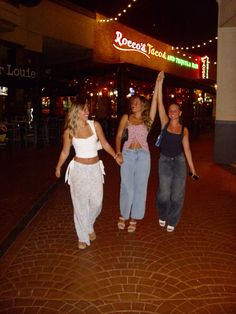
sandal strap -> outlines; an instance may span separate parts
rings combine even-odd
[[[119,217],[118,223],[118,227],[120,230],[124,230],[125,228],[125,217],[124,219],[121,215],[121,217]]]
[[[129,224],[128,228],[128,232],[134,232],[136,230],[136,226],[137,222],[135,221],[130,221]]]
[[[119,220],[125,221],[125,218],[121,216],[120,215]]]

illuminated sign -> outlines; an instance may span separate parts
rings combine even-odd
[[[8,88],[3,86],[0,86],[0,95],[7,96],[8,94]]]
[[[202,78],[204,79],[208,79],[209,77],[209,58],[210,57],[206,56],[201,58],[202,64]]]
[[[132,52],[136,52],[140,53],[144,55],[148,58],[149,58],[150,60],[151,56],[164,59],[167,61],[176,63],[178,65],[187,67],[195,69],[198,69],[199,67],[198,63],[191,62],[187,60],[176,57],[172,55],[168,55],[167,52],[159,49],[148,42],[137,42],[123,36],[122,32],[118,31],[116,31],[116,36],[113,43],[114,48],[118,50]]]
[[[197,63],[191,62],[187,60],[183,59],[170,55],[168,55],[167,60],[172,62],[176,62],[174,63],[181,65],[179,66],[184,66],[193,68],[194,69],[198,69],[199,67]]]
[[[94,50],[93,51],[93,58],[94,62],[98,62],[120,64],[133,64],[145,68],[149,68],[158,71],[162,70],[167,73],[191,79],[199,79],[201,76],[201,57],[193,54],[188,53],[188,55],[181,53],[168,44],[162,42],[147,35],[138,32],[124,25],[118,23],[114,21],[113,23],[96,23],[96,26],[93,39]],[[97,21],[103,19],[101,15],[97,14]]]
[[[0,66],[0,75],[5,75],[15,77],[27,78],[34,79],[36,76],[36,72],[32,70],[28,67],[27,68],[15,67],[10,64],[5,65],[7,66]]]
[[[134,41],[128,39],[124,37],[122,33],[118,31],[116,31],[116,36],[115,43],[113,43],[113,45],[116,49],[126,51],[133,51],[138,52],[143,54],[147,57],[150,58],[150,57],[147,53],[146,44],[144,43],[138,43]]]

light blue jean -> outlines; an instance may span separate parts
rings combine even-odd
[[[142,219],[144,216],[146,204],[147,187],[150,170],[150,153],[143,149],[134,150],[132,149],[126,149],[122,152],[124,161],[121,167],[120,203],[120,208],[121,216],[127,219],[131,218],[136,219]]]
[[[166,221],[170,225],[175,227],[178,223],[180,218],[184,200],[185,193],[186,173],[186,163],[185,158],[183,153],[173,158],[167,157],[161,154],[160,155],[158,167],[159,181],[158,185],[157,198],[157,207],[158,211],[159,219]]]

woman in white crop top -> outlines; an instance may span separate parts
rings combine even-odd
[[[120,159],[106,139],[101,126],[97,121],[88,120],[89,114],[89,109],[87,103],[77,102],[72,104],[65,121],[65,129],[63,135],[63,145],[56,168],[55,174],[58,179],[61,175],[61,168],[67,159],[69,155],[72,145],[76,154],[69,164],[66,172],[65,179],[70,186],[70,190],[74,211],[74,219],[75,227],[78,238],[78,245],[79,249],[84,249],[90,245],[90,241],[96,240],[96,235],[94,231],[94,224],[96,219],[100,213],[102,208],[103,195],[104,169],[103,164],[98,155],[99,145],[116,160],[119,165],[121,164]]]

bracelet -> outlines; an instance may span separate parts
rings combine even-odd
[[[116,153],[116,154],[113,158],[116,160],[121,153],[122,152],[120,152]]]

